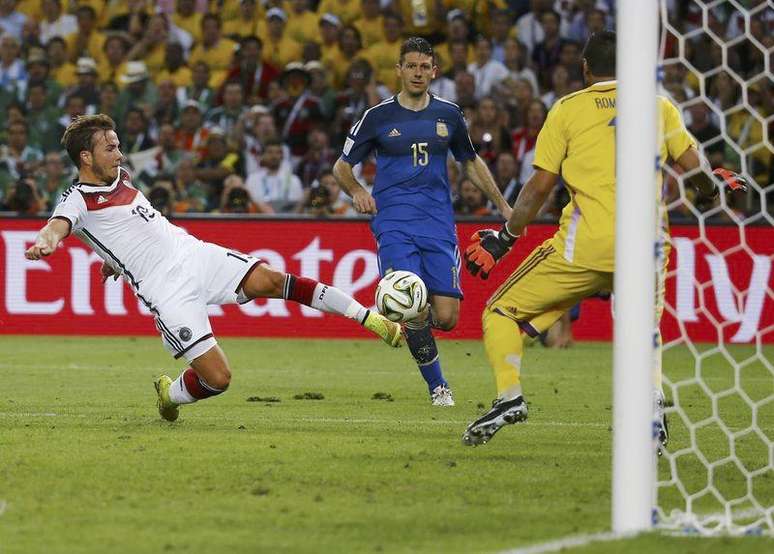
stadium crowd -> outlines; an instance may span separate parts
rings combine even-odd
[[[589,33],[614,26],[614,0],[257,0],[0,0],[0,210],[29,214],[50,211],[73,178],[74,170],[58,142],[66,125],[77,115],[104,112],[116,121],[127,164],[155,207],[166,214],[177,212],[254,213],[304,213],[319,216],[354,216],[354,210],[331,173],[348,131],[367,108],[397,92],[396,60],[406,36],[424,36],[435,46],[439,71],[430,91],[459,104],[465,112],[474,147],[488,163],[506,199],[512,203],[530,173],[535,140],[554,101],[583,87],[581,52]],[[704,31],[683,42],[668,34],[662,86],[682,108],[688,128],[703,145],[712,164],[740,170],[745,155],[747,172],[762,188],[772,182],[772,152],[765,140],[765,119],[772,114],[772,82],[764,72],[764,49],[774,47],[774,14],[770,11],[749,21],[749,38],[735,43],[725,51]],[[482,217],[494,213],[481,192],[449,161],[449,169],[457,213]],[[725,5],[710,11],[709,27],[723,41],[743,35],[745,20]],[[701,27],[702,15],[694,2],[668,1],[677,32],[684,34]],[[557,218],[568,196],[561,185],[542,209],[545,219]],[[754,194],[730,207],[741,213],[761,211],[760,198]],[[360,165],[357,177],[367,184],[373,181],[374,163]],[[693,217],[684,203],[674,202],[675,219]],[[678,198],[679,190],[671,179],[668,195]],[[707,74],[703,99],[701,73]]]

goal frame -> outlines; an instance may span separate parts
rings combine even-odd
[[[655,325],[654,307],[657,208],[654,184],[660,163],[657,157],[657,118],[658,2],[626,0],[619,3],[617,18],[616,180],[616,227],[615,316],[613,358],[613,438],[612,531],[618,534],[630,534],[650,530],[653,525],[652,515],[655,499],[655,460],[653,448],[653,380],[652,371]]]

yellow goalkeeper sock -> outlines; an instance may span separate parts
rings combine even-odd
[[[520,379],[520,370],[523,353],[523,341],[521,332],[516,322],[487,308],[486,307],[482,317],[484,344],[489,361],[494,371],[498,397],[510,400],[522,394]]]

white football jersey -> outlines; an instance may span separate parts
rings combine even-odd
[[[99,186],[86,183],[75,183],[65,191],[51,218],[64,218],[71,223],[71,232],[94,249],[96,253],[126,279],[141,299],[152,302],[167,275],[186,251],[199,245],[200,241],[182,229],[170,223],[163,215],[153,208],[145,196],[131,184],[130,175],[125,169],[119,167],[119,174],[115,181],[109,185]]]

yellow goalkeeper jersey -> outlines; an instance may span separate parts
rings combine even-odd
[[[608,272],[614,271],[615,242],[615,151],[616,81],[603,81],[564,97],[554,104],[539,134],[535,149],[533,166],[562,176],[570,192],[571,200],[564,208],[560,220],[560,228],[553,238],[552,245],[567,261],[584,268]],[[695,142],[685,128],[678,110],[667,98],[658,96],[660,160],[679,158]],[[661,184],[659,179],[654,188],[660,200]]]

